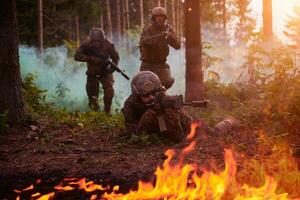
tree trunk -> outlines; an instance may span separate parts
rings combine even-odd
[[[120,0],[116,0],[116,7],[117,11],[116,13],[117,17],[116,21],[117,29],[117,42],[120,47],[121,45],[121,22],[120,7]]]
[[[121,21],[122,31],[123,43],[122,45],[125,49],[127,45],[127,41],[126,28],[126,8],[125,3],[127,3],[123,0],[122,1],[122,14]]]
[[[176,27],[175,26],[176,22],[175,15],[175,4],[174,0],[172,0],[171,4],[172,8],[171,6],[172,10],[172,25],[175,29]]]
[[[272,19],[272,0],[263,0],[263,36],[264,40],[267,40],[271,38],[273,34]]]
[[[203,100],[203,94],[204,88],[203,84],[202,63],[202,55],[201,32],[201,11],[200,0],[186,0],[184,5],[185,15],[185,26],[186,48],[186,94],[185,92],[186,101]]]
[[[223,20],[223,24],[224,38],[226,38],[227,31],[226,30],[226,26],[227,22],[226,17],[226,0],[222,0],[222,8]]]
[[[125,4],[126,18],[126,26],[127,30],[130,29],[130,22],[129,9],[129,5],[128,0],[125,0]]]
[[[68,33],[68,40],[71,41],[72,39],[72,31],[73,33],[72,26],[72,17],[70,14],[68,17],[68,22],[69,20],[68,25],[68,30],[69,28]]]
[[[176,0],[177,6],[177,11],[176,9],[177,13],[177,21],[176,19],[177,24],[176,26],[177,34],[180,38],[181,36],[181,27],[180,29],[181,23],[180,24],[181,18],[181,0]]]
[[[159,0],[157,0],[157,6],[161,6],[161,1]]]
[[[108,38],[112,40],[113,39],[112,36],[112,22],[111,17],[110,4],[110,0],[106,0],[106,10],[108,27],[108,31],[107,35],[108,33]]]
[[[104,31],[105,31],[104,28],[104,24],[103,9],[103,0],[99,0],[99,4],[101,12],[100,15],[100,28]]]
[[[104,23],[103,14],[100,14],[100,26],[103,31],[104,31]]]
[[[79,16],[77,16],[75,17],[76,27],[76,46],[79,47],[80,45],[80,31],[79,20]]]
[[[130,28],[130,22],[129,9],[129,5],[128,0],[125,0],[125,7],[126,23],[126,33],[125,31],[126,39],[126,43],[127,41],[126,46],[127,50],[131,51],[130,50],[131,46],[131,41],[129,37],[127,32]]]
[[[38,49],[41,54],[43,50],[43,1],[41,0],[37,0],[37,9],[38,13],[37,14],[38,18],[37,16],[38,26]]]
[[[166,10],[167,12],[167,6],[168,8],[167,4],[167,0],[164,0],[164,7]]]
[[[144,4],[143,0],[140,0],[140,23],[141,29],[144,25],[144,11],[143,4]]]
[[[9,121],[12,123],[18,122],[22,117],[24,113],[24,106],[21,94],[21,80],[19,60],[18,43],[17,26],[16,13],[16,9],[15,0],[2,0],[0,3],[0,11],[1,15],[0,22],[0,62],[0,113],[8,112]]]

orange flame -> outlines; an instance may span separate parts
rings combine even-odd
[[[235,177],[237,169],[235,160],[234,160],[232,151],[228,150],[225,150],[225,170],[220,173],[215,173],[207,171],[202,172],[204,173],[200,176],[195,172],[196,166],[194,165],[187,164],[183,166],[180,164],[170,165],[170,162],[175,153],[171,150],[167,150],[165,154],[169,157],[165,161],[162,168],[158,167],[155,173],[157,178],[155,184],[148,182],[139,182],[137,191],[131,191],[127,194],[119,194],[114,192],[110,193],[105,193],[102,197],[106,199],[123,200],[140,200],[167,199],[176,200],[217,199],[224,199],[229,192],[233,192],[236,200],[250,200],[255,199],[259,200],[270,199],[283,200],[288,199],[286,194],[276,194],[275,192],[277,185],[275,181],[272,178],[266,177],[265,185],[259,188],[252,188],[246,185],[240,187],[236,181]]]
[[[106,190],[106,188],[105,188],[100,185],[94,184],[94,182],[92,181],[86,182],[86,180],[87,179],[83,178],[79,180],[79,189],[82,189],[86,191],[87,192],[93,192],[97,190],[104,191],[102,190]]]
[[[194,150],[195,146],[196,146],[196,142],[194,141],[193,141],[189,144],[191,145],[189,145],[183,149],[182,153],[185,154],[187,154],[193,150]]]
[[[52,192],[51,193],[44,195],[37,199],[38,200],[48,200],[53,198],[55,194],[56,193]]]
[[[25,191],[33,190],[34,188],[33,184],[32,186],[31,184],[30,186],[24,189],[20,190],[15,189],[14,192],[17,193],[21,193]]]
[[[190,140],[194,137],[196,132],[196,128],[201,125],[201,124],[200,120],[199,122],[193,122],[191,125],[191,130],[188,136],[187,137],[188,140]]]
[[[225,149],[224,158],[225,156],[225,168],[223,171],[214,173],[213,171],[202,170],[202,176],[197,173],[198,166],[195,164],[187,164],[183,165],[184,156],[193,150],[197,143],[193,141],[186,147],[185,147],[180,155],[179,162],[171,165],[171,161],[175,155],[175,151],[170,149],[165,152],[167,158],[161,167],[157,167],[155,172],[156,178],[155,183],[139,181],[137,190],[132,190],[125,194],[119,193],[119,186],[117,185],[113,187],[112,192],[107,191],[111,188],[96,184],[92,181],[86,182],[85,178],[79,179],[73,178],[63,179],[68,182],[67,185],[63,183],[55,187],[56,190],[67,191],[73,190],[77,188],[85,191],[89,193],[99,191],[106,191],[99,199],[128,200],[219,200],[223,199],[244,200],[288,200],[288,193],[276,194],[277,185],[276,181],[272,178],[268,176],[265,177],[265,183],[261,187],[255,188],[245,184],[241,185],[236,181],[237,167],[232,150]],[[191,132],[187,138],[190,139],[194,138],[196,128],[201,124],[199,123],[192,123]],[[42,196],[38,200],[47,200],[53,198],[56,193],[53,192]],[[15,190],[16,193],[21,193],[27,190],[33,190],[33,185],[23,190]],[[98,199],[97,194],[91,194],[90,200],[94,200]],[[35,197],[40,196],[40,194],[36,192]],[[20,196],[16,198],[19,200]]]
[[[62,187],[64,186],[58,185],[54,187],[56,190],[66,191],[70,191],[76,189],[74,187],[68,186]]]

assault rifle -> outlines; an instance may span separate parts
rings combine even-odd
[[[118,64],[116,64],[109,58],[105,61],[105,65],[107,66],[111,66],[110,67],[113,71],[117,71],[119,73],[125,78],[128,80],[130,80],[130,78],[116,65]]]
[[[208,103],[209,102],[205,100],[203,101],[198,101],[184,102],[183,100],[183,96],[181,95],[173,95],[171,96],[163,96],[160,101],[161,106],[164,108],[173,108],[178,109],[184,106],[201,107],[207,107]]]
[[[103,54],[96,49],[92,49],[87,53],[90,54],[92,56],[94,56],[99,58],[103,60],[104,62],[104,66],[108,69],[106,70],[112,69],[112,71],[116,71],[122,75],[122,76],[128,80],[130,80],[130,79],[124,72],[124,71],[119,68],[116,63],[113,62],[109,56]]]
[[[202,107],[207,107],[208,103],[209,102],[205,100],[203,101],[198,101],[184,102],[183,100],[183,96],[181,95],[165,95],[167,96],[161,95],[163,96],[159,96],[157,101],[156,104],[159,104],[160,108],[170,108],[179,109],[183,107],[183,106]],[[162,114],[158,116],[157,117],[158,121],[160,130],[160,132],[163,132],[167,130],[167,128],[165,116],[166,115]]]

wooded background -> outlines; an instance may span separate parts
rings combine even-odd
[[[138,44],[131,44],[140,31],[142,27],[150,22],[151,9],[156,6],[160,5],[167,9],[169,23],[175,28],[176,32],[179,36],[183,36],[184,30],[184,10],[182,0],[75,0],[50,0],[46,1],[42,0],[16,0],[20,43],[37,46],[41,49],[47,47],[60,45],[68,41],[76,42],[78,46],[81,40],[85,39],[91,27],[98,26],[104,29],[107,36],[120,46],[126,47]],[[229,40],[233,38],[239,42],[241,41],[246,42],[254,35],[253,31],[257,25],[249,7],[251,0],[201,0],[201,23],[203,27],[210,27],[212,33]],[[266,17],[264,23],[270,25],[264,29],[266,34],[272,34],[272,25],[270,17]],[[271,0],[264,0],[264,8],[268,9],[268,4],[271,5]],[[268,15],[269,11],[264,14]],[[228,33],[229,32],[234,32],[234,34]]]

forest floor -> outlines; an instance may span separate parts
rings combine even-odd
[[[113,185],[117,184],[121,185],[121,190],[126,191],[130,188],[136,187],[138,180],[150,180],[153,176],[155,170],[166,158],[164,152],[168,149],[172,148],[178,153],[190,143],[186,142],[177,144],[172,144],[167,141],[159,140],[144,142],[133,144],[125,140],[119,132],[113,132],[97,128],[86,129],[81,127],[74,127],[48,119],[44,119],[31,124],[10,128],[4,133],[0,134],[0,199],[14,199],[17,195],[12,191],[15,189],[21,189],[27,187],[38,179],[40,179],[46,184],[53,186],[57,184],[64,178],[76,177],[79,178],[85,177],[98,183],[112,184]],[[194,151],[185,157],[184,162],[197,164],[204,167],[209,167],[212,163],[218,168],[224,168],[224,148],[234,149],[234,152],[239,152],[248,157],[252,157],[256,154],[258,145],[258,131],[246,129],[241,126],[232,131],[229,135],[209,135],[202,133],[196,137],[197,144]],[[235,156],[237,163],[243,157]]]

